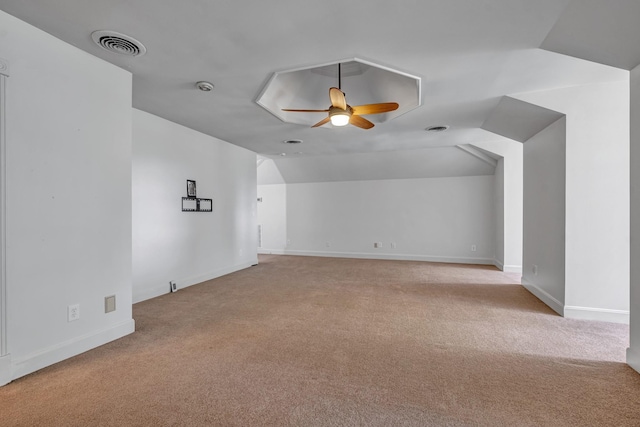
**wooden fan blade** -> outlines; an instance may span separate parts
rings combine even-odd
[[[338,88],[332,87],[329,91],[329,95],[331,100],[332,106],[345,110],[347,109],[347,105],[344,93]]]
[[[387,103],[382,103],[362,105],[352,107],[354,111],[354,114],[362,115],[373,114],[378,114],[393,111],[399,108],[399,104],[394,102],[389,102]]]
[[[330,110],[326,109],[324,110],[306,109],[281,109],[282,111],[293,112],[327,112]]]
[[[327,117],[324,119],[312,126],[312,128],[314,127],[318,127],[323,125],[329,122],[330,121],[330,117]]]
[[[355,126],[365,129],[369,129],[374,127],[374,124],[368,120],[360,116],[353,114],[350,119],[349,123]]]

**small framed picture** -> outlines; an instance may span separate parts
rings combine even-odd
[[[196,181],[192,180],[187,180],[187,197],[194,198],[196,197]]]

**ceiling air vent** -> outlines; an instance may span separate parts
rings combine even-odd
[[[92,38],[94,42],[104,49],[113,53],[123,55],[136,57],[144,55],[146,53],[146,49],[142,43],[131,37],[117,32],[106,30],[92,32]]]
[[[283,142],[286,144],[301,144],[303,141],[299,139],[291,139],[289,140],[284,140]]]

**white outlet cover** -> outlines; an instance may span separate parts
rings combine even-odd
[[[80,317],[80,306],[79,304],[75,304],[73,305],[69,305],[68,308],[68,322],[74,321],[79,319]]]
[[[105,297],[105,313],[115,312],[116,308],[116,297],[117,296],[113,295],[111,296]]]

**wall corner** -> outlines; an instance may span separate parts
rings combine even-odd
[[[630,347],[628,349],[627,347],[626,357],[626,361],[629,366],[639,373],[640,373],[640,351],[634,348]]]
[[[0,387],[5,385],[12,381],[12,374],[11,355],[9,354],[4,356],[0,357]]]

